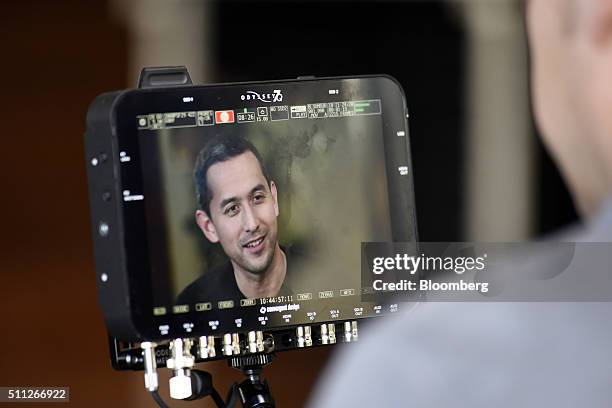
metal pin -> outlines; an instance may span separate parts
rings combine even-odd
[[[237,333],[233,333],[232,336],[232,350],[234,355],[236,355],[240,354],[240,343],[239,334]]]
[[[201,358],[204,359],[208,358],[212,358],[216,356],[215,344],[215,340],[214,336],[203,336],[199,338],[199,353]]]
[[[352,340],[352,332],[351,323],[347,321],[347,322],[344,323],[344,338],[345,342],[351,342]]]
[[[264,347],[263,332],[261,331],[257,331],[256,334],[256,339],[257,351],[260,352],[264,352]]]
[[[155,351],[156,343],[150,342],[144,342],[140,344],[143,351],[144,365],[144,377],[145,387],[148,391],[152,392],[158,390],[158,377],[156,364]]]
[[[335,331],[335,324],[331,323],[328,323],[328,327],[329,341],[330,344],[335,344],[337,341]]]
[[[198,338],[198,351],[200,358],[205,359],[209,358],[209,353],[208,340],[207,336],[202,336]]]
[[[309,326],[305,326],[304,329],[304,342],[306,347],[308,347],[312,346],[313,342],[312,343],[311,327]]]
[[[257,351],[257,337],[255,331],[251,331],[247,333],[248,345],[248,351],[251,353],[256,353]]]
[[[327,326],[326,324],[322,324],[320,327],[321,333],[321,343],[324,344],[329,344],[329,337],[328,333]]]
[[[302,326],[298,326],[296,330],[297,338],[298,348],[303,348],[305,345],[304,333],[304,329]]]
[[[232,335],[228,333],[223,336],[223,355],[227,356],[231,356],[233,354],[232,341]]]

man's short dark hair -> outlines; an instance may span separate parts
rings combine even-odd
[[[196,193],[196,197],[199,208],[205,212],[210,218],[210,203],[212,199],[212,194],[207,183],[207,172],[210,167],[217,163],[223,162],[249,151],[254,154],[258,161],[262,172],[270,187],[270,177],[264,165],[261,157],[255,146],[243,137],[235,135],[222,135],[218,134],[207,142],[198,155],[196,161],[193,175]]]

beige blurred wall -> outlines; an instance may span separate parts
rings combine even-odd
[[[465,164],[464,226],[466,239],[476,241],[512,241],[529,239],[534,235],[535,201],[535,142],[531,124],[528,79],[527,45],[522,13],[523,2],[519,0],[463,0],[455,3],[466,29],[467,37],[466,73],[465,88],[466,119],[464,152]]]

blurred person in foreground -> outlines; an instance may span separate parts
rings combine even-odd
[[[359,344],[347,348],[329,368],[311,402],[311,407],[449,407],[459,406],[482,407],[612,407],[612,303],[492,303],[425,303],[397,318],[379,321],[362,331]],[[546,144],[561,169],[584,221],[583,225],[566,237],[564,241],[612,242],[612,0],[526,0],[526,8],[532,63],[532,86],[535,114]]]

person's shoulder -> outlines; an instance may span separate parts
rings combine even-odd
[[[209,271],[192,282],[181,292],[177,298],[177,304],[190,304],[205,300],[215,300],[218,296],[219,292],[223,292],[223,287],[227,286],[224,281],[231,278],[233,280],[233,273],[228,275],[228,268],[231,273],[231,265],[229,262],[216,266]]]
[[[211,286],[207,283],[208,279],[208,275],[203,275],[198,278],[189,284],[179,295],[176,302],[178,304],[190,304],[202,299],[206,298],[206,289]]]
[[[608,368],[598,363],[612,359],[612,351],[607,345],[612,339],[612,329],[606,323],[612,310],[612,303],[543,303],[497,302],[443,303],[421,303],[392,317],[383,318],[360,327],[359,341],[355,346],[343,350],[325,374],[310,406],[329,407],[342,403],[353,406],[403,406],[405,395],[410,395],[415,405],[436,406],[452,406],[454,401],[463,399],[464,405],[479,406],[494,405],[495,399],[511,395],[512,387],[522,388],[527,399],[536,398],[541,393],[551,396],[551,401],[561,402],[571,390],[570,384],[578,384],[582,373],[589,373],[593,384],[582,384],[582,392],[594,401],[609,397],[609,390],[596,397],[588,393],[596,388],[600,389],[608,377],[605,373]],[[492,400],[483,403],[482,395],[466,392],[470,384],[488,383],[492,381],[500,387],[498,395],[491,395]],[[555,391],[562,382],[564,395],[555,397]],[[566,370],[569,366],[578,367],[578,371]]]
[[[612,242],[612,197],[610,197],[601,207],[598,213],[591,219],[587,223],[585,233],[580,241],[587,242]]]
[[[598,212],[591,217],[586,222],[577,224],[563,230],[544,237],[544,241],[553,242],[612,242],[612,196],[604,202]]]

